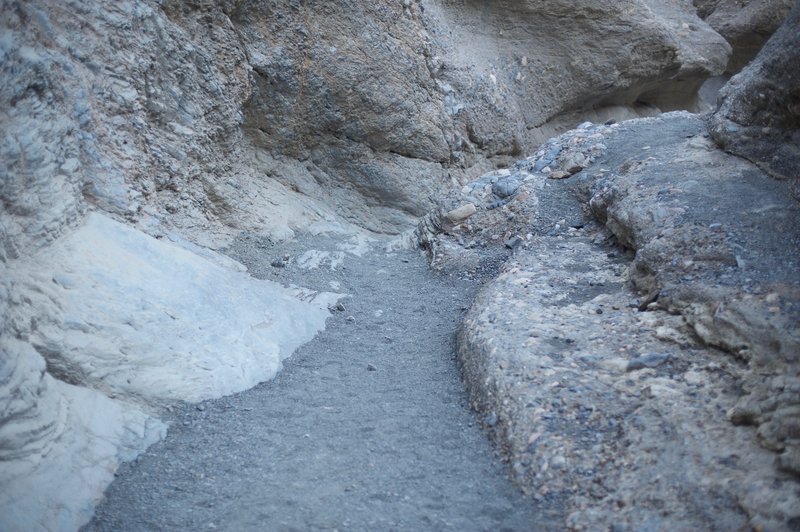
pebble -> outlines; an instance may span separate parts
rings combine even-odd
[[[457,223],[465,220],[476,213],[477,209],[473,203],[467,203],[446,213],[445,217],[452,223]]]
[[[665,363],[670,359],[670,355],[667,353],[652,353],[643,355],[629,361],[626,368],[626,372],[628,372],[648,368],[655,368]]]
[[[377,367],[370,363],[368,363],[367,366],[367,370],[370,371],[377,371]]]
[[[546,176],[550,179],[562,179],[572,176],[570,175],[573,175],[566,171],[558,170],[550,173]]]
[[[492,186],[492,193],[501,198],[507,198],[516,194],[522,182],[517,176],[508,176],[497,180]]]

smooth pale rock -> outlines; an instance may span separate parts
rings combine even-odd
[[[42,325],[30,334],[30,342],[48,357],[49,370],[65,381],[86,383],[149,401],[166,400],[199,401],[240,391],[273,377],[285,358],[324,327],[329,305],[338,299],[337,295],[284,288],[276,283],[254,279],[244,272],[224,267],[172,243],[155,239],[97,213],[92,213],[81,228],[20,266],[21,277],[49,279],[69,276],[68,288],[52,282],[48,295],[59,307],[49,315],[41,315],[41,305],[24,309]]]
[[[54,379],[45,370],[45,361],[28,344],[5,337],[0,342],[0,395],[4,398],[0,407],[0,529],[11,531],[75,530],[89,520],[106,487],[111,481],[120,462],[132,459],[151,444],[164,436],[166,429],[164,424],[127,403],[110,399],[97,391],[70,385]]]
[[[74,530],[88,520],[120,461],[129,460],[164,435],[164,425],[124,400],[160,404],[177,400],[198,401],[240,391],[273,377],[285,358],[324,327],[328,309],[340,296],[253,279],[240,264],[205,249],[203,257],[189,250],[186,242],[159,240],[95,212],[79,228],[28,258],[0,264],[0,412],[0,530]]]
[[[454,223],[458,223],[468,218],[476,213],[477,209],[475,205],[471,203],[467,203],[446,213],[446,217],[450,222]]]

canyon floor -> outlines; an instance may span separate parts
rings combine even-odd
[[[470,408],[455,359],[455,331],[482,281],[500,265],[490,257],[473,278],[431,272],[424,257],[415,251],[386,252],[378,241],[362,257],[337,252],[335,238],[312,237],[274,246],[268,239],[251,235],[240,238],[228,251],[257,277],[349,294],[333,312],[326,329],[287,360],[276,378],[243,393],[172,410],[168,436],[132,463],[123,465],[87,530],[452,530],[529,530],[563,526],[553,503],[533,504],[514,486]],[[299,260],[310,248],[327,259],[315,268],[303,268]]]
[[[243,393],[170,410],[164,418],[172,426],[166,438],[131,463],[123,465],[86,530],[218,529],[231,530],[586,530],[734,530],[750,525],[765,530],[792,529],[796,521],[795,409],[797,324],[797,239],[800,234],[790,183],[769,179],[750,164],[714,149],[701,118],[685,112],[615,125],[586,124],[548,142],[536,154],[510,168],[487,174],[442,199],[440,207],[421,222],[415,237],[429,252],[397,251],[397,242],[331,231],[279,243],[245,232],[226,251],[255,277],[347,296],[331,305],[327,328],[288,359],[275,379]]]

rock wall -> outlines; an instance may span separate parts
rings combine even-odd
[[[579,122],[578,115],[593,119],[623,118],[665,110],[694,108],[697,86],[708,76],[721,73],[730,51],[728,44],[697,16],[689,2],[632,1],[618,2],[482,2],[449,0],[435,3],[429,7],[442,27],[432,29],[443,45],[441,75],[455,90],[455,95],[466,95],[465,126],[479,144],[504,145],[506,152],[513,151],[512,139],[500,140],[496,126],[501,121],[518,136],[516,154],[529,151],[564,126],[559,116],[569,120],[567,129]],[[475,78],[491,84],[476,83]]]
[[[753,59],[770,37],[782,24],[795,2],[790,0],[693,0],[699,16],[704,20],[717,32],[725,38],[732,47],[732,53],[726,70],[727,74],[736,74]]]
[[[693,13],[692,5],[634,1],[597,6],[593,2],[505,3],[364,3],[351,0],[315,5],[288,2],[78,2],[5,2],[2,45],[6,134],[1,157],[7,179],[2,191],[16,218],[6,223],[5,248],[13,249],[58,236],[60,227],[75,224],[84,199],[103,209],[138,222],[153,233],[164,220],[208,244],[217,244],[236,228],[248,227],[285,236],[311,218],[330,216],[327,207],[374,230],[392,232],[427,211],[432,195],[473,166],[528,150],[558,127],[556,116],[605,107],[607,116],[630,116],[656,109],[694,106],[694,91],[707,76],[722,72],[730,47]],[[23,212],[31,185],[38,188],[43,207]]]
[[[724,149],[754,162],[776,177],[793,179],[795,188],[800,177],[800,74],[800,56],[797,52],[800,47],[800,3],[796,3],[785,23],[775,34],[751,63],[725,86],[720,93],[720,106],[712,117],[710,131],[715,141]]]
[[[240,389],[275,373],[280,359],[320,324],[320,306],[251,281],[232,264],[204,247],[219,248],[242,230],[287,239],[296,231],[338,224],[353,233],[349,221],[376,232],[394,233],[412,225],[442,190],[482,171],[506,165],[548,136],[585,116],[598,120],[637,116],[674,108],[696,108],[696,90],[703,80],[724,70],[731,47],[697,15],[689,0],[475,2],[458,0],[303,3],[295,0],[248,1],[104,0],[0,0],[0,336],[3,348],[0,394],[16,399],[1,416],[4,482],[50,470],[68,476],[70,441],[109,467],[147,445],[161,429],[148,413],[159,401],[200,399]],[[209,309],[191,297],[165,300],[151,288],[160,283],[217,301],[222,293],[263,292],[269,301],[291,298],[299,315],[310,312],[316,319],[269,329],[256,302],[239,323],[218,323],[255,340],[234,350],[197,353],[188,338],[198,332],[188,324]],[[36,498],[43,508],[63,503],[63,515],[42,510],[40,527],[79,523],[108,474],[67,500]],[[214,382],[197,376],[196,368],[219,356],[242,375]],[[110,433],[89,441],[86,435],[99,434],[85,417],[88,402],[108,414]],[[254,345],[267,336],[277,342],[268,364],[254,364]],[[169,367],[195,386],[170,391],[171,381],[152,378]],[[163,358],[151,341],[173,333],[187,341],[171,344],[173,354]],[[14,465],[24,448],[41,455],[21,474]],[[20,490],[1,502],[4,509],[24,498],[21,482]],[[103,398],[111,396],[139,402],[137,407]]]

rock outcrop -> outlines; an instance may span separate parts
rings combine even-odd
[[[732,52],[726,71],[729,74],[736,74],[752,60],[775,31],[781,26],[795,2],[790,0],[693,0],[699,16],[730,43]]]
[[[538,500],[565,502],[572,509],[565,524],[573,529],[743,528],[784,531],[797,524],[797,440],[799,384],[800,263],[796,167],[795,70],[784,66],[797,62],[797,5],[786,22],[749,66],[723,89],[719,108],[706,125],[701,118],[681,112],[601,127],[587,123],[544,144],[535,155],[502,172],[490,173],[447,196],[417,229],[416,239],[430,251],[433,266],[466,276],[501,247],[515,251],[498,278],[482,291],[459,333],[459,357],[474,406],[509,463],[516,480]],[[750,161],[723,152],[713,142]]]
[[[1,1],[0,8],[0,333],[2,348],[0,394],[13,400],[1,414],[3,484],[16,486],[2,502],[3,527],[75,527],[91,510],[91,502],[118,462],[147,446],[163,429],[152,416],[156,405],[175,400],[197,400],[238,390],[273,375],[283,357],[324,323],[324,299],[252,281],[236,265],[213,253],[243,230],[286,240],[297,230],[331,228],[356,233],[350,222],[379,233],[398,233],[430,209],[437,194],[473,175],[507,164],[580,117],[602,120],[653,114],[665,109],[696,108],[696,90],[705,78],[724,71],[731,47],[699,17],[688,0],[481,2],[462,0],[301,3],[293,0],[258,1]],[[74,498],[26,497],[47,473],[86,480],[84,492],[68,484],[51,484]],[[564,172],[575,173],[592,159],[560,159]],[[268,310],[279,301],[292,310],[279,320]],[[505,181],[496,187],[509,198],[517,185]],[[69,458],[75,448],[88,458],[84,465]],[[88,472],[89,463],[103,464],[103,476]],[[16,469],[21,455],[38,457]],[[41,521],[17,520],[39,514]]]
[[[711,118],[710,131],[714,139],[723,149],[752,161],[776,177],[793,179],[795,188],[800,177],[800,84],[800,54],[796,53],[800,46],[800,2],[792,10],[786,22],[767,44],[751,64],[733,78],[721,91],[719,108]]]
[[[82,386],[74,386],[52,377],[45,367],[45,360],[28,344],[6,336],[0,339],[0,389],[3,393],[3,405],[0,411],[0,515],[0,527],[4,530],[75,530],[91,518],[93,510],[120,463],[134,458],[145,448],[165,435],[166,425],[131,404],[111,399],[102,393]]]
[[[286,0],[266,3],[98,2],[4,2],[3,73],[4,130],[4,196],[20,215],[7,225],[6,248],[23,247],[27,238],[41,243],[58,235],[58,227],[74,224],[85,201],[136,222],[153,234],[161,224],[179,228],[204,244],[217,245],[239,229],[250,228],[284,236],[296,228],[336,213],[377,231],[394,232],[428,210],[433,196],[474,166],[488,166],[487,157],[502,161],[531,149],[559,127],[558,116],[579,113],[620,117],[693,106],[696,89],[705,78],[721,72],[727,61],[729,45],[696,16],[688,0],[667,8],[663,2],[552,2],[542,3],[495,2],[491,6],[454,2],[363,3],[352,0],[308,6]],[[23,180],[28,178],[46,207],[26,214]]]
[[[250,277],[239,263],[185,242],[165,242],[93,212],[79,228],[49,246],[4,268],[0,384],[4,402],[0,417],[0,527],[4,530],[75,529],[87,521],[121,460],[130,460],[165,433],[165,426],[154,417],[154,407],[182,401],[195,402],[240,391],[273,377],[284,359],[323,328],[329,307],[339,296],[285,287]]]
[[[776,181],[749,162],[717,150],[700,118],[683,112],[607,126],[586,124],[547,143],[541,150],[503,175],[489,174],[444,201],[442,212],[458,204],[476,207],[470,217],[453,221],[446,215],[427,219],[418,231],[435,257],[434,266],[465,276],[493,248],[515,249],[499,276],[483,290],[459,332],[459,356],[474,405],[511,466],[515,479],[537,499],[565,502],[571,510],[567,523],[570,528],[592,530],[612,524],[621,529],[787,528],[797,520],[795,427],[797,423],[798,375],[800,283],[798,206],[786,182]],[[518,183],[512,195],[504,194],[510,181]]]

